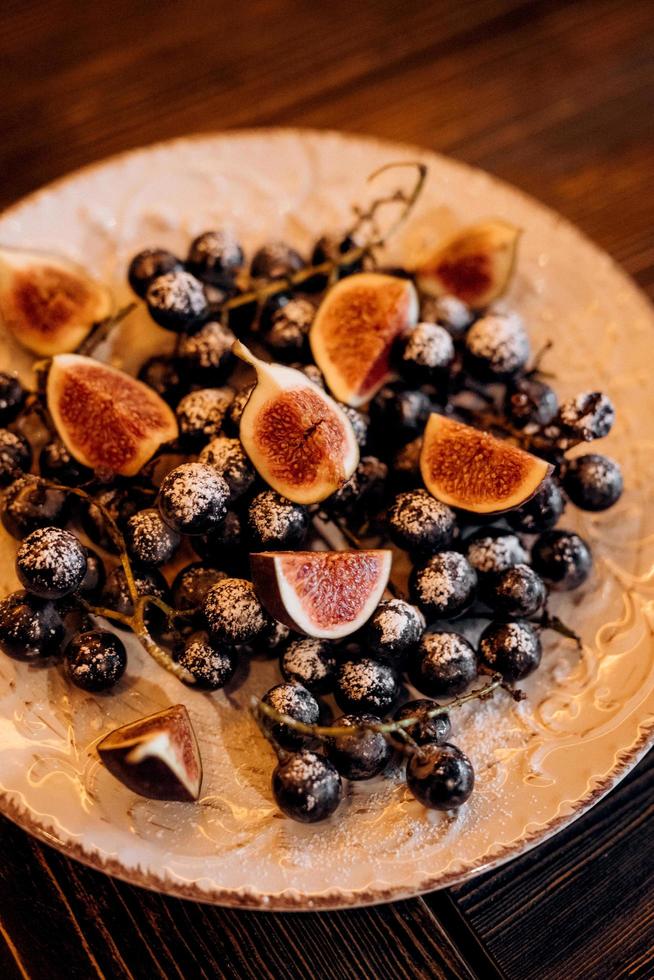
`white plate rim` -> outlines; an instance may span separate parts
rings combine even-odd
[[[530,851],[581,817],[606,796],[642,759],[654,744],[654,723],[653,719],[638,726],[638,737],[630,746],[620,749],[609,772],[576,801],[565,804],[564,811],[500,848],[498,852],[468,864],[465,869],[427,878],[417,886],[345,892],[341,890],[314,894],[309,904],[302,895],[290,891],[266,895],[246,890],[202,888],[192,883],[181,883],[139,868],[127,868],[118,860],[104,858],[74,841],[60,838],[34,819],[29,811],[20,807],[9,793],[0,792],[0,813],[35,838],[87,866],[123,881],[159,893],[215,905],[261,911],[300,911],[333,910],[376,905],[423,895],[437,889],[458,885]],[[311,138],[342,138],[386,149],[394,147],[405,153],[427,154],[475,175],[480,175],[550,218],[604,262],[608,259],[614,273],[621,279],[623,287],[636,294],[654,313],[650,299],[611,255],[601,248],[572,222],[536,198],[490,172],[439,152],[413,144],[350,131],[304,127],[263,126],[199,132],[145,144],[101,158],[78,168],[25,195],[0,213],[0,219],[10,218],[23,207],[37,204],[40,199],[107,165],[114,165],[133,155],[198,142],[229,138],[255,138],[267,135],[290,135]]]

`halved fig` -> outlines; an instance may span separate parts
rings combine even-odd
[[[387,584],[391,567],[392,554],[390,550],[361,550],[355,551],[297,552],[264,552],[252,554],[250,558],[254,588],[261,602],[273,617],[298,633],[317,638],[338,639],[354,633],[370,618],[377,606]]]
[[[354,407],[364,404],[380,389],[390,375],[390,359],[393,346],[398,339],[417,323],[419,307],[415,288],[410,280],[377,273],[361,273],[344,278],[328,292],[317,312],[310,331],[310,343],[315,362],[324,374],[328,386],[338,400]]]
[[[421,474],[427,490],[437,499],[450,506],[480,514],[496,514],[519,507],[531,498],[553,468],[549,463],[488,433],[437,414],[432,414],[426,426],[420,460]]]
[[[422,261],[416,270],[417,284],[422,291],[432,296],[453,295],[475,309],[484,308],[503,293],[508,286],[514,266],[520,229],[502,220],[491,220],[464,229]]]
[[[100,741],[97,747],[101,760],[112,774],[132,791],[151,799],[192,802],[198,799],[202,780],[202,764],[196,737],[186,707],[180,703],[161,711],[138,719],[111,732]]]
[[[4,325],[21,345],[40,356],[47,356],[75,350],[85,338],[95,324],[107,318],[112,313],[113,303],[109,290],[93,279],[77,264],[65,258],[44,253],[8,248],[0,248],[0,317]]]
[[[254,355],[238,340],[232,348],[236,355],[254,367],[257,373],[257,382],[242,412],[240,424],[240,438],[245,451],[262,478],[276,491],[295,503],[308,504],[322,501],[334,492],[352,475],[359,461],[359,448],[350,420],[329,395],[296,369],[264,362]]]
[[[46,390],[48,407],[60,438],[77,461],[92,469],[128,476],[135,475],[161,445],[177,438],[178,430],[176,419],[171,409],[151,388],[121,371],[90,358],[73,354],[61,354],[54,357],[49,371]]]

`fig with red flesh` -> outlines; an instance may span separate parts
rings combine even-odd
[[[103,763],[114,776],[135,793],[153,799],[191,802],[198,800],[202,779],[202,766],[198,743],[185,705],[178,704],[125,725],[107,734],[98,744],[98,752]]]
[[[243,410],[240,422],[240,438],[246,453],[262,478],[277,492],[295,503],[304,504],[316,503],[329,497],[352,475],[359,461],[358,443],[350,420],[329,395],[296,369],[264,362],[257,358],[238,340],[233,347],[234,353],[256,369],[257,382]]]
[[[151,388],[121,371],[90,358],[72,354],[60,354],[53,358],[47,381],[47,404],[58,433],[74,459],[90,468],[127,476],[136,474],[162,444],[176,439],[178,434],[177,422],[171,409]]]
[[[519,507],[532,497],[552,469],[549,463],[488,433],[437,414],[432,414],[426,426],[420,460],[421,474],[427,490],[441,502],[453,507],[480,514],[496,514]]]
[[[391,373],[390,361],[393,348],[398,339],[417,323],[419,307],[415,288],[410,280],[378,273],[359,273],[343,279],[328,292],[315,317],[310,332],[310,345],[316,363],[323,373],[329,388],[337,399],[353,407],[358,407],[370,400],[383,385]]]
[[[464,229],[422,261],[416,270],[416,279],[419,287],[423,292],[433,296],[453,295],[475,309],[483,308],[503,294],[509,283],[514,267],[520,230],[509,223],[499,220],[490,220]]]
[[[254,586],[259,599],[272,616],[296,632],[316,638],[337,639],[353,634],[371,617],[381,598],[389,578],[392,557],[391,550],[360,550],[355,551],[297,552],[264,552],[252,554],[250,558]]]
[[[2,247],[0,251],[0,320],[22,346],[39,355],[46,356],[75,350],[89,333],[93,325],[107,318],[112,312],[113,302],[110,292],[75,263],[62,257],[42,253]]]

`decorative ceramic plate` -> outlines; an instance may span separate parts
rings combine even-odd
[[[455,740],[474,761],[478,781],[472,799],[453,816],[425,810],[407,792],[398,772],[370,783],[354,784],[335,819],[309,828],[282,818],[270,795],[273,753],[247,710],[252,695],[264,693],[276,677],[276,661],[253,661],[247,680],[227,693],[204,694],[184,687],[129,640],[129,668],[118,693],[94,697],[69,686],[58,671],[0,659],[0,810],[26,829],[75,858],[137,884],[181,896],[237,906],[277,909],[345,907],[400,898],[460,881],[518,855],[563,828],[597,801],[636,763],[654,739],[654,507],[654,440],[649,429],[654,413],[651,367],[654,315],[647,301],[615,264],[556,214],[485,174],[416,148],[329,133],[274,130],[184,139],[136,151],[81,171],[26,199],[0,218],[2,244],[55,250],[88,266],[126,301],[125,265],[137,249],[155,243],[183,253],[192,236],[210,227],[234,226],[248,251],[266,239],[283,238],[305,252],[319,233],[348,226],[351,204],[373,196],[365,177],[385,162],[419,158],[430,168],[421,202],[390,248],[389,259],[406,260],[429,240],[437,241],[463,224],[493,215],[523,227],[517,271],[507,301],[525,317],[535,349],[548,338],[556,345],[547,362],[563,397],[588,389],[604,389],[616,403],[618,423],[601,448],[621,460],[627,489],[617,507],[596,517],[570,509],[563,520],[591,541],[596,561],[593,576],[577,593],[555,597],[554,610],[583,636],[583,652],[555,634],[547,634],[543,667],[523,684],[529,698],[518,705],[502,692],[487,703],[464,706],[454,718]],[[129,792],[100,765],[93,748],[102,733],[180,700],[187,704],[201,744],[205,775],[200,804],[150,802]],[[131,370],[170,339],[137,311],[123,325],[120,337],[106,356]],[[14,541],[3,536],[0,576],[3,593],[16,587],[13,571]],[[0,367],[29,371],[28,357],[2,341]],[[385,175],[390,188],[403,178],[398,170]]]

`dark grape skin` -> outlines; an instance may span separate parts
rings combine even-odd
[[[39,528],[26,537],[17,552],[15,565],[17,577],[28,591],[45,599],[60,599],[78,590],[85,576],[87,568],[86,550],[74,535],[68,531],[55,527]]]
[[[72,683],[86,691],[97,692],[111,688],[120,680],[126,668],[127,658],[125,647],[119,637],[107,630],[94,629],[74,636],[65,648],[66,672]]]
[[[393,721],[402,721],[409,718],[416,718],[421,719],[411,727],[404,729],[415,743],[421,746],[432,743],[443,744],[451,734],[451,722],[448,714],[444,713],[431,718],[425,717],[429,712],[439,707],[438,703],[430,699],[417,699],[404,704],[394,713]],[[392,734],[391,738],[394,744],[402,750],[406,748],[406,742],[400,735]]]
[[[176,333],[191,333],[199,328],[209,315],[209,307],[205,292],[200,281],[190,274],[180,269],[176,269],[163,275],[159,275],[149,283],[145,297],[148,311],[156,324],[166,330]]]
[[[101,602],[104,607],[128,616],[133,613],[133,606],[130,596],[124,571],[122,566],[118,566],[109,573],[101,598]],[[169,590],[165,579],[157,569],[149,568],[143,568],[134,563],[132,564],[138,595],[154,595],[165,601],[169,601]],[[163,622],[163,614],[157,607],[149,606],[146,612],[146,624],[153,629],[158,627]],[[125,630],[130,628],[116,619],[113,623],[115,628]]]
[[[353,250],[357,243],[349,234],[338,240],[329,236],[323,236],[315,243],[311,257],[311,266],[322,264],[327,261],[338,262],[342,256]],[[304,283],[302,288],[308,292],[321,292],[327,287],[329,279],[327,274],[316,273]],[[363,270],[363,258],[359,258],[340,267],[337,273],[337,278],[340,279]]]
[[[558,400],[555,392],[550,386],[536,378],[526,376],[515,379],[508,385],[505,400],[505,410],[507,417],[512,424],[518,428],[523,428],[528,425],[544,426],[551,422],[558,410]]]
[[[53,526],[62,527],[67,521],[70,514],[70,502],[68,496],[64,491],[53,489],[40,477],[27,475],[18,479],[7,489],[1,506],[0,517],[5,528],[13,538],[21,540],[38,528]]]
[[[538,629],[532,624],[523,620],[515,620],[509,623],[491,622],[482,632],[479,643],[479,656],[482,663],[493,672],[499,672],[507,683],[520,680],[536,670],[540,663],[542,654],[542,647]]]
[[[322,756],[310,751],[304,750],[293,754],[280,761],[273,774],[272,787],[274,798],[284,814],[294,820],[304,823],[315,823],[328,818],[337,808],[341,800],[343,791],[340,775],[332,763]]]
[[[171,560],[180,543],[180,536],[164,522],[155,508],[149,508],[143,511],[139,511],[128,520],[124,532],[126,549],[131,558],[144,565],[156,567],[165,564]]]
[[[333,687],[336,662],[333,646],[329,641],[305,637],[296,637],[286,644],[280,655],[280,671],[286,681],[299,683],[315,695],[330,693]]]
[[[328,755],[342,777],[355,781],[361,781],[371,779],[383,772],[390,760],[391,748],[383,733],[363,729],[348,736],[330,738],[328,745]],[[381,718],[370,714],[345,715],[333,721],[333,727],[353,727],[368,724],[381,724]]]
[[[420,640],[425,630],[425,620],[419,609],[404,600],[396,599],[381,600],[377,609],[364,628],[363,635],[366,646],[376,654],[396,662],[401,662]]]
[[[547,598],[547,589],[540,575],[528,565],[520,563],[511,567],[496,575],[492,576],[484,584],[482,594],[483,600],[493,609],[495,616],[510,618],[532,618],[544,609]]]
[[[272,490],[265,490],[255,496],[249,506],[246,519],[247,534],[250,551],[293,550],[300,548],[304,542],[309,528],[309,512],[304,506],[292,502]],[[268,514],[275,516],[275,520],[267,520]]]
[[[181,260],[167,250],[160,248],[148,248],[136,254],[132,259],[128,268],[127,278],[130,286],[137,296],[144,298],[151,282],[157,277],[166,273],[183,268]]]
[[[388,532],[393,543],[415,555],[429,556],[440,550],[446,549],[452,541],[456,527],[456,519],[453,511],[424,490],[415,490],[398,494],[388,513]]]
[[[187,386],[182,378],[182,374],[179,364],[175,358],[167,356],[155,356],[148,359],[141,367],[138,373],[138,379],[145,383],[151,388],[174,409],[182,396],[187,393]]]
[[[248,548],[244,547],[240,516],[234,511],[230,510],[217,528],[208,534],[192,537],[191,542],[194,550],[200,558],[210,563],[217,562],[230,574],[238,576],[249,572],[249,555]]]
[[[588,577],[592,568],[592,555],[588,544],[577,533],[561,529],[544,532],[535,542],[532,549],[532,565],[554,591],[566,591],[578,588]]]
[[[26,591],[22,590],[10,594],[0,601],[0,650],[13,659],[24,661],[35,661],[59,654],[65,635],[65,627],[57,607],[52,601],[32,595]]]
[[[129,495],[123,487],[113,486],[105,489],[96,494],[94,499],[107,510],[110,516],[116,523],[121,531],[124,531],[130,517],[151,503],[151,499],[144,494],[136,492],[131,488]],[[99,508],[92,502],[85,502],[79,511],[80,521],[83,531],[94,544],[113,554],[118,554],[118,548],[111,538],[107,530],[107,525]]]
[[[208,591],[219,581],[226,577],[226,573],[205,562],[194,562],[181,569],[171,585],[171,593],[173,604],[176,609],[185,611],[199,608],[204,600]]]
[[[250,269],[251,276],[255,279],[273,280],[282,279],[297,272],[305,266],[305,262],[299,254],[284,242],[275,241],[267,243],[259,248],[252,258]]]
[[[58,439],[54,439],[43,446],[39,455],[39,472],[42,477],[51,481],[73,487],[77,487],[91,480],[93,475],[91,470],[76,460],[70,453],[62,441]]]
[[[0,426],[4,426],[13,421],[16,417],[25,403],[26,393],[17,375],[6,372],[0,372]]]
[[[410,658],[408,672],[411,682],[420,692],[432,697],[446,697],[455,695],[464,691],[477,674],[477,661],[474,648],[463,635],[449,631],[440,631],[425,634]]]
[[[571,501],[579,508],[593,512],[601,512],[613,506],[621,496],[623,489],[623,478],[619,464],[611,458],[591,452],[571,460],[566,467],[563,479],[563,486]]]
[[[416,799],[427,808],[445,811],[458,808],[467,801],[474,787],[474,772],[471,762],[463,752],[455,746],[448,743],[441,745],[431,743],[420,748],[410,757],[407,767],[407,786]]]
[[[186,263],[187,268],[202,281],[220,286],[224,283],[228,284],[244,262],[244,254],[242,248],[231,234],[220,231],[207,231],[197,236],[190,245]]]
[[[211,467],[201,463],[186,463],[179,466],[169,472],[161,483],[157,500],[157,505],[163,521],[177,534],[196,535],[210,533],[225,518],[230,495],[229,487],[224,479]],[[197,484],[198,493],[194,493],[193,483]]]
[[[93,601],[99,597],[103,590],[106,582],[106,569],[102,558],[92,549],[86,547],[87,564],[87,568],[85,576],[77,592],[78,595],[89,601]]]
[[[565,506],[565,500],[558,483],[553,477],[547,477],[531,499],[521,507],[506,514],[506,518],[511,527],[519,531],[532,534],[540,533],[554,527],[563,513]]]
[[[30,469],[32,461],[32,449],[27,439],[22,434],[0,427],[0,488],[5,488]]]
[[[194,677],[197,687],[204,690],[218,690],[222,688],[231,680],[238,666],[238,656],[235,650],[225,645],[218,646],[211,642],[207,634],[203,632],[199,632],[188,637],[179,660],[180,665],[186,669]]]
[[[374,446],[396,447],[409,441],[421,434],[432,409],[432,401],[426,393],[419,389],[407,391],[388,385],[380,390],[370,404],[370,415],[371,437]]]
[[[296,682],[284,682],[273,687],[262,697],[262,702],[280,713],[288,716],[299,722],[310,725],[318,723],[320,718],[320,707],[318,702],[308,690]],[[262,713],[262,724],[273,740],[282,747],[290,750],[300,748],[307,740],[307,736],[295,730],[282,722],[277,722]]]
[[[382,715],[391,709],[396,702],[399,692],[397,673],[390,664],[375,661],[367,657],[356,660],[344,660],[337,669],[335,688],[335,699],[338,706],[346,713],[353,714],[368,713]]]
[[[476,571],[463,555],[452,551],[438,552],[422,566],[414,566],[409,582],[411,599],[421,610],[428,621],[443,618],[451,619],[460,614],[472,604],[476,595],[478,580]],[[448,595],[442,595],[442,582],[446,577],[449,581],[451,588]]]

